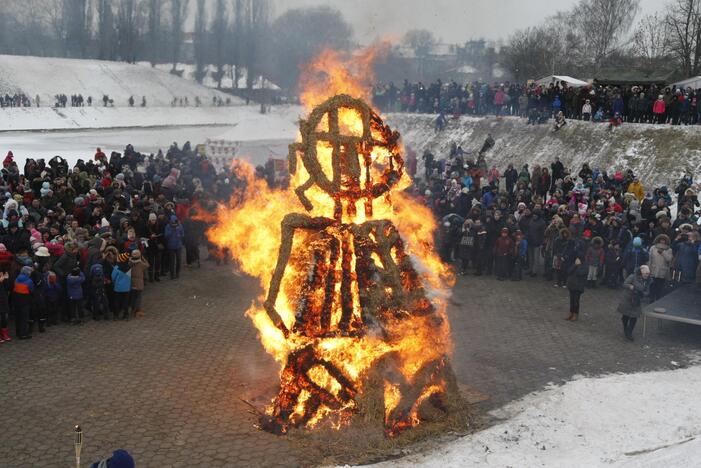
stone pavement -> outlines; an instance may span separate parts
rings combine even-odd
[[[120,447],[130,450],[140,467],[233,466],[307,466],[315,464],[292,438],[274,436],[253,428],[255,417],[241,399],[275,394],[278,367],[259,345],[254,329],[243,313],[259,290],[255,281],[231,273],[231,268],[204,264],[200,271],[185,271],[179,281],[165,280],[144,295],[146,318],[127,322],[90,322],[78,327],[62,325],[23,343],[16,340],[0,345],[0,467],[73,467],[72,427],[78,422],[84,430],[83,467]],[[567,292],[537,279],[516,283],[471,276],[458,278],[450,311],[455,344],[453,366],[460,381],[490,396],[481,409],[491,409],[554,382],[562,382],[577,374],[597,374],[668,368],[689,363],[689,352],[701,349],[701,329],[671,322],[651,327],[647,339],[629,343],[623,339],[615,306],[619,293],[606,290],[588,291],[583,295],[581,320],[575,324],[563,321],[568,303]]]

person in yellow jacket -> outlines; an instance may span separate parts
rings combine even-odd
[[[633,181],[628,185],[627,192],[635,194],[634,195],[641,203],[645,196],[644,187],[636,176]]]

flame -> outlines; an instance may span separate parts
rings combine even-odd
[[[319,358],[332,364],[351,381],[356,391],[362,392],[363,378],[375,362],[392,352],[400,357],[400,371],[408,383],[424,365],[442,358],[451,351],[450,331],[446,314],[447,292],[455,279],[451,271],[437,256],[433,238],[436,223],[430,210],[413,199],[404,189],[410,186],[411,180],[405,173],[390,196],[374,200],[372,218],[390,220],[398,230],[427,295],[436,310],[435,316],[412,316],[404,320],[391,323],[387,332],[394,340],[371,333],[358,336],[341,336],[318,339],[291,333],[287,336],[276,325],[262,306],[264,295],[259,296],[246,313],[256,328],[264,348],[284,368],[291,354],[313,344]],[[264,180],[256,178],[252,166],[238,162],[233,169],[238,177],[244,181],[245,188],[234,193],[229,204],[218,207],[214,224],[207,232],[209,239],[223,247],[228,247],[243,272],[257,278],[263,291],[267,290],[276,264],[281,236],[281,220],[289,213],[304,213],[305,209],[292,189],[308,179],[303,165],[299,164],[288,188],[270,188]],[[308,65],[302,79],[302,102],[308,109],[339,93],[345,93],[355,97],[369,99],[372,78],[371,64],[384,50],[384,46],[375,46],[349,58],[338,51],[326,50]],[[289,263],[274,306],[289,331],[295,322],[296,292],[302,279],[310,273]],[[304,423],[308,427],[313,427],[325,418],[333,417],[332,426],[340,427],[355,407],[354,399],[350,399],[339,408],[331,409],[323,405]],[[307,373],[313,384],[333,395],[338,395],[344,390],[324,366],[315,365]],[[326,193],[312,187],[306,194],[315,207],[310,216],[333,217],[333,202]],[[402,397],[399,386],[385,382],[385,418],[396,407]],[[347,132],[362,131],[362,121],[357,112],[339,112],[339,123]],[[311,396],[308,390],[301,390],[291,418],[304,419]],[[411,425],[418,423],[418,408],[425,399],[440,390],[434,385],[426,389],[411,409]],[[389,156],[387,150],[373,150],[371,170],[380,173]],[[321,144],[317,149],[320,161],[330,161],[330,148]],[[360,208],[353,217],[343,222],[362,223],[366,221],[364,211]],[[301,236],[294,239],[293,250],[304,247],[305,239]],[[308,301],[322,300],[321,291],[310,293]],[[355,305],[359,304],[357,280],[352,291]],[[360,321],[360,309],[353,309],[354,318]],[[337,324],[340,316],[337,312],[330,320]],[[335,286],[335,294],[340,297],[339,280]],[[435,326],[436,316],[441,319],[439,327]],[[339,268],[334,274],[338,277],[342,274]]]
[[[325,49],[311,61],[302,67],[302,72],[300,76],[300,100],[308,112],[327,99],[338,94],[346,94],[370,102],[372,85],[374,81],[374,74],[373,65],[379,59],[387,55],[392,45],[388,42],[380,42],[369,46],[352,55],[348,53],[332,49]]]

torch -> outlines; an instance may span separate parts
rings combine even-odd
[[[76,468],[80,468],[80,459],[82,447],[83,439],[83,435],[81,427],[78,425],[76,425],[74,431],[74,442],[76,462]]]

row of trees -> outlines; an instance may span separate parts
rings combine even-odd
[[[640,0],[580,0],[571,10],[560,12],[547,18],[541,25],[518,31],[510,37],[507,47],[503,51],[503,61],[516,79],[521,80],[554,73],[568,73],[581,76],[594,76],[602,67],[613,65],[677,68],[683,75],[690,76],[701,73],[701,0],[670,0],[662,11],[639,18]]]
[[[148,61],[152,64],[172,63],[172,72],[177,73],[177,64],[185,61],[194,62],[196,79],[200,81],[206,76],[206,65],[212,64],[216,68],[211,77],[220,85],[228,73],[236,86],[246,70],[247,87],[251,87],[257,77],[264,75],[288,89],[293,89],[297,83],[300,65],[309,60],[325,46],[348,50],[352,43],[352,28],[337,10],[326,7],[318,7],[288,10],[272,21],[271,0],[2,0],[3,6],[0,10],[0,53],[26,55],[83,58],[131,62]]]

